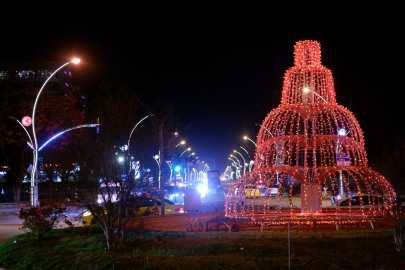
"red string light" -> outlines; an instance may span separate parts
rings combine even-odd
[[[229,190],[226,201],[226,217],[252,217],[269,219],[286,217],[295,218],[302,216],[317,216],[321,218],[332,216],[336,218],[373,216],[382,215],[385,209],[390,210],[395,203],[396,195],[390,183],[382,176],[368,167],[363,132],[356,118],[347,108],[337,104],[332,72],[321,64],[320,43],[308,40],[297,42],[294,49],[295,65],[285,72],[281,104],[269,113],[263,122],[257,136],[257,146],[255,156],[255,167],[253,171],[241,177]],[[328,185],[332,190],[337,189],[340,195],[347,191],[349,202],[348,210],[336,206],[334,211],[324,211],[322,200],[322,184]],[[246,198],[246,186],[257,186],[259,178],[264,180],[265,188],[261,189],[261,196]],[[280,186],[289,187],[287,213],[283,208],[282,198],[274,195],[274,188]],[[298,184],[301,188],[301,212],[295,210],[292,198],[293,191]],[[359,196],[360,204],[359,208],[354,208],[352,199],[355,195]],[[367,196],[370,203],[366,208],[362,196]],[[350,190],[357,193],[353,195]]]

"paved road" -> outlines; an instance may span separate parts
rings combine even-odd
[[[131,223],[133,227],[144,226],[145,229],[153,230],[176,231],[188,231],[201,229],[201,224],[205,229],[205,221],[214,217],[224,215],[226,193],[233,183],[223,182],[221,184],[222,188],[215,194],[207,194],[201,201],[202,210],[198,213],[189,213],[182,215],[170,215],[154,217],[146,217],[141,220],[135,220]],[[0,208],[0,243],[15,235],[23,233],[23,231],[18,229],[22,226],[21,220],[16,216],[20,208]],[[70,215],[70,220],[77,226],[81,226],[81,219],[77,217],[78,210],[74,210]],[[288,208],[289,208],[289,201],[287,196],[282,198],[282,206]],[[293,205],[301,205],[300,197],[293,197]],[[255,204],[264,204],[264,198],[259,198],[252,201]],[[330,207],[327,200],[323,200],[323,207],[327,206]],[[276,204],[276,199],[272,199],[273,203]],[[10,216],[10,212],[13,216]]]
[[[9,238],[22,233],[24,232],[18,228],[22,228],[22,224],[20,219],[15,215],[10,215],[8,216],[0,216],[0,244]]]

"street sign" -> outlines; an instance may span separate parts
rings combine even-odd
[[[350,154],[348,153],[337,153],[337,166],[350,166]]]

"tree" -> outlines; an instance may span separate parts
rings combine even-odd
[[[387,177],[397,194],[397,200],[396,204],[393,208],[393,211],[389,213],[394,229],[394,241],[398,251],[405,251],[405,218],[401,210],[401,204],[405,202],[405,140],[403,134],[399,133],[396,133],[395,138],[395,143],[391,146],[385,142],[383,144],[381,157],[375,159],[370,162],[375,169]]]
[[[85,116],[85,107],[80,106],[78,95],[79,94],[66,87],[63,92],[48,93],[40,98],[40,104],[36,107],[38,108],[36,116],[38,128],[35,128],[40,145],[56,134],[70,128],[83,124]],[[77,158],[77,153],[74,149],[73,145],[79,144],[83,137],[88,136],[89,132],[78,129],[64,134],[51,142],[38,153],[43,158],[44,168],[49,180],[49,195],[51,200],[57,199],[53,197],[54,183],[54,177],[55,173],[61,178],[66,186],[67,182],[66,179],[68,172],[72,170]],[[93,119],[93,123],[97,120]]]
[[[20,201],[20,190],[24,176],[28,167],[32,160],[32,152],[27,145],[28,138],[24,131],[19,124],[15,122],[15,118],[21,120],[25,115],[30,115],[36,94],[41,83],[37,73],[30,73],[28,77],[20,77],[17,72],[8,72],[0,82],[0,148],[2,156],[10,168],[10,181],[14,188],[14,201]],[[40,66],[41,60],[36,61]],[[16,62],[17,67],[20,62]],[[18,70],[17,68],[12,70]]]
[[[77,204],[89,210],[95,218],[96,222],[101,226],[105,236],[108,249],[114,250],[123,248],[126,242],[127,230],[126,225],[128,221],[129,213],[128,199],[136,188],[138,182],[132,177],[125,176],[129,170],[128,163],[129,159],[123,147],[127,142],[130,133],[133,127],[143,116],[140,99],[132,93],[127,86],[114,88],[102,83],[98,91],[93,94],[89,106],[88,118],[99,118],[101,123],[100,132],[93,138],[84,138],[81,144],[76,145],[79,156],[78,162],[80,166],[80,180],[77,184],[77,191],[71,199]],[[143,147],[143,153],[138,154],[135,159],[143,164],[143,157],[151,156],[151,151],[147,147]],[[146,122],[138,127],[135,137],[139,138],[142,131],[147,132]],[[119,157],[124,158],[121,164]],[[151,133],[144,137],[152,137]]]
[[[143,173],[143,169],[156,165],[152,157],[159,151],[159,134],[169,137],[175,118],[173,105],[148,107],[127,86],[115,87],[102,83],[97,91],[92,93],[87,116],[92,119],[100,118],[100,133],[93,138],[84,138],[82,143],[77,145],[77,152],[79,153],[80,177],[75,194],[71,199],[77,204],[91,212],[95,220],[101,227],[104,233],[108,249],[113,250],[124,248],[127,238],[127,226],[131,213],[131,205],[127,203],[131,196],[135,196],[145,182],[143,176],[135,177],[139,172]],[[144,117],[151,114],[155,114],[138,126],[132,135],[129,150],[122,147],[128,143],[129,136],[135,125]],[[131,164],[131,174],[128,174],[131,161],[137,161]],[[166,129],[159,129],[163,122]],[[160,147],[162,153],[166,151],[164,147]],[[146,185],[150,184],[148,179]]]

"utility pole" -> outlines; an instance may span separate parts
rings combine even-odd
[[[159,164],[160,164],[159,169],[159,179],[158,177],[160,193],[161,205],[161,214],[163,215],[165,214],[165,210],[164,203],[165,203],[164,198],[164,180],[162,185],[162,169],[163,167],[162,162],[164,159],[164,149],[163,130],[164,124],[160,124],[159,129],[159,147],[160,151]]]

